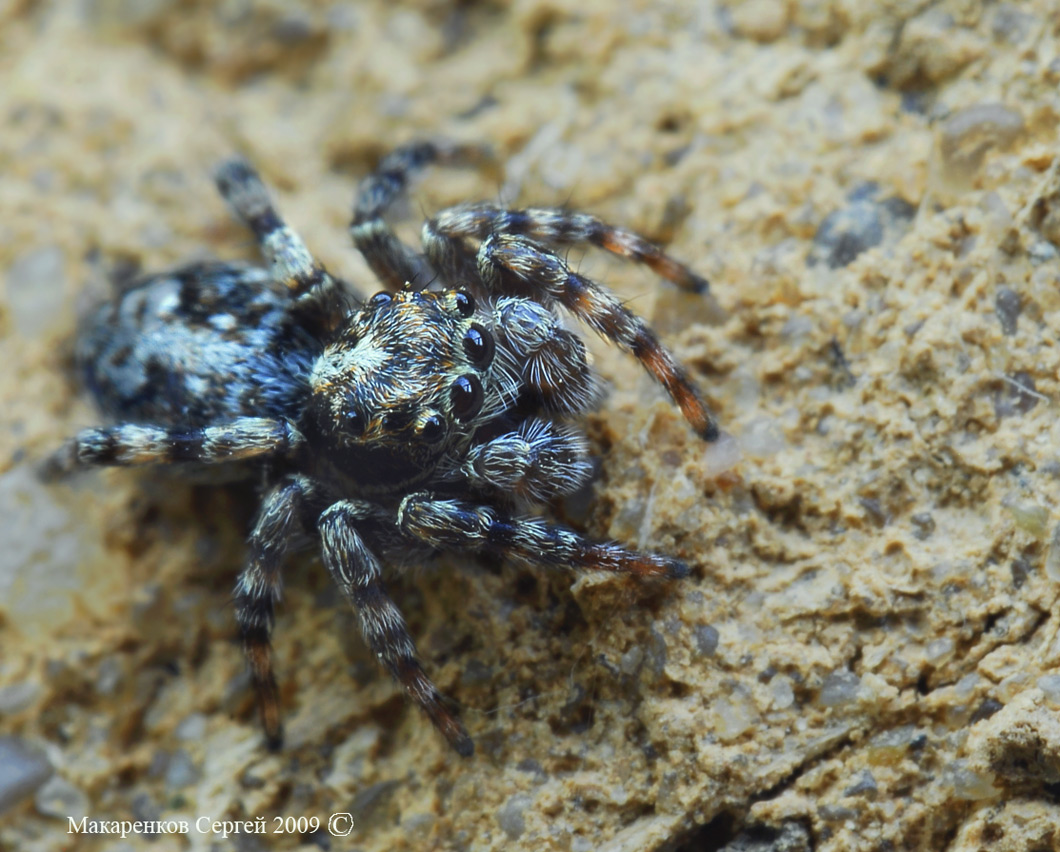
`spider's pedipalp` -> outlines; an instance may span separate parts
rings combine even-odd
[[[43,473],[47,478],[54,478],[86,466],[136,466],[158,464],[215,464],[289,454],[304,441],[301,435],[288,421],[244,416],[223,424],[195,429],[186,429],[136,424],[84,429],[71,439],[45,462]]]
[[[215,181],[219,191],[239,218],[254,233],[263,256],[270,265],[274,280],[285,287],[293,297],[332,291],[338,286],[321,263],[314,258],[300,236],[286,224],[276,210],[263,183],[255,169],[242,159],[234,158],[221,164],[215,174]]]
[[[254,528],[248,540],[249,552],[247,562],[237,581],[234,594],[235,615],[242,634],[244,650],[259,698],[260,713],[267,740],[271,748],[277,748],[282,742],[282,727],[276,682],[273,670],[270,638],[274,605],[280,596],[282,587],[280,571],[291,540],[305,529],[303,512],[315,489],[311,480],[304,476],[293,476],[272,489],[265,497]]]
[[[534,564],[679,579],[688,575],[689,569],[683,562],[655,554],[634,552],[612,543],[593,542],[571,530],[536,517],[513,516],[492,507],[458,500],[434,499],[429,494],[417,493],[404,498],[398,510],[398,524],[403,531],[438,548],[462,550],[486,550],[502,556],[510,556]]]
[[[700,437],[709,442],[719,437],[718,424],[689,376],[647,325],[606,290],[591,280],[571,271],[564,260],[554,253],[522,237],[494,233],[484,240],[478,252],[479,273],[485,283],[497,292],[556,301],[599,334],[635,356],[666,390]]]
[[[402,615],[388,595],[383,584],[381,565],[356,529],[357,522],[372,512],[372,507],[352,501],[342,501],[331,506],[320,517],[319,526],[325,563],[332,577],[357,614],[365,642],[409,696],[424,710],[435,726],[461,756],[470,756],[475,748],[461,721],[446,705],[444,699],[424,672],[416,656],[416,650]]]
[[[556,496],[572,493],[587,481],[593,469],[588,459],[588,443],[583,435],[572,429],[558,426],[550,421],[535,419],[524,421],[517,430],[496,437],[473,447],[464,463],[463,472],[473,485],[498,491],[505,495],[540,503],[546,502]]]
[[[590,244],[616,255],[647,266],[659,276],[690,292],[705,293],[709,290],[709,282],[638,234],[611,225],[592,215],[551,208],[505,209],[489,204],[455,206],[443,211],[423,225],[423,241],[430,258],[456,256],[465,238],[483,240],[492,234],[523,236],[548,245]]]
[[[585,411],[599,400],[600,388],[596,376],[589,367],[584,343],[577,335],[563,327],[563,322],[549,306],[525,298],[503,297],[495,301],[494,312],[496,333],[503,342],[514,369],[518,371],[527,392],[547,413],[572,414]]]

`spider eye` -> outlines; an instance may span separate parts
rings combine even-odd
[[[446,430],[443,418],[437,414],[432,414],[423,421],[420,426],[420,436],[423,441],[430,444],[434,444],[441,440],[445,435]]]
[[[456,292],[455,297],[455,301],[457,309],[461,316],[466,318],[471,316],[474,312],[476,307],[473,297],[465,291],[461,290]]]
[[[372,296],[368,301],[368,305],[372,307],[377,308],[392,301],[392,295],[385,291],[379,291]]]
[[[484,398],[483,388],[479,380],[474,375],[463,375],[456,379],[451,388],[450,392],[454,415],[460,420],[466,420],[475,416],[481,408]]]
[[[367,425],[367,421],[363,414],[354,409],[347,409],[344,414],[343,430],[348,436],[356,438],[363,435]]]
[[[473,366],[481,369],[489,365],[494,355],[494,340],[488,331],[478,324],[474,324],[468,330],[463,340],[463,349]]]

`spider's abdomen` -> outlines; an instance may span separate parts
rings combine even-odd
[[[77,349],[78,368],[105,413],[122,421],[197,427],[245,416],[296,419],[306,402],[309,372],[321,345],[289,319],[290,298],[276,287],[265,270],[234,263],[205,263],[151,277],[98,310],[80,334]]]

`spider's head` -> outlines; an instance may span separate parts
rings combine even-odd
[[[307,424],[329,466],[363,491],[380,493],[403,488],[428,478],[446,455],[465,443],[475,430],[504,408],[494,362],[494,339],[487,325],[476,318],[473,297],[459,290],[442,292],[408,291],[375,294],[351,319],[316,362],[311,377],[311,397]]]

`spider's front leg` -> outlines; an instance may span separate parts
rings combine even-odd
[[[524,238],[499,233],[488,236],[479,248],[478,257],[479,275],[489,288],[496,292],[551,302],[557,302],[602,336],[636,357],[656,380],[665,388],[696,432],[706,441],[718,440],[719,432],[716,420],[703,401],[698,389],[687,373],[642,319],[631,312],[608,291],[591,280],[571,271],[565,261],[553,252]]]
[[[571,530],[536,517],[518,517],[490,507],[457,500],[438,500],[425,493],[416,493],[405,498],[398,509],[398,523],[404,532],[439,549],[484,550],[503,556],[511,556],[533,564],[679,579],[687,576],[690,570],[683,562],[658,555],[631,551],[612,543],[593,542]]]
[[[416,656],[416,650],[402,615],[384,589],[381,565],[356,529],[358,523],[372,513],[371,506],[350,501],[334,503],[320,516],[319,523],[325,564],[334,580],[357,614],[362,633],[368,646],[411,698],[420,706],[458,754],[465,757],[473,754],[474,744],[459,719],[446,707],[442,696],[424,672]]]
[[[241,630],[245,653],[257,691],[262,722],[269,747],[276,750],[282,743],[282,727],[276,682],[273,671],[270,637],[273,622],[274,604],[280,597],[282,586],[280,570],[292,538],[307,529],[307,514],[316,490],[311,480],[303,476],[293,476],[272,489],[264,499],[257,521],[248,541],[249,553],[247,563],[236,584],[234,595],[236,617]]]
[[[504,209],[491,204],[476,204],[454,207],[443,211],[423,225],[422,240],[428,257],[442,273],[457,273],[471,255],[467,247],[467,239],[483,240],[492,234],[527,237],[548,245],[566,245],[589,244],[626,259],[646,265],[661,277],[690,292],[705,293],[709,290],[709,282],[638,234],[611,225],[592,215],[553,208]]]
[[[222,424],[195,429],[168,428],[139,424],[128,424],[83,430],[52,455],[43,465],[42,474],[46,479],[54,479],[81,468],[92,466],[137,466],[157,464],[215,464],[268,456],[280,456],[293,453],[303,442],[303,436],[286,420],[244,417]]]
[[[383,218],[389,208],[405,191],[411,178],[430,164],[455,165],[471,165],[487,159],[482,147],[438,142],[417,142],[396,149],[381,161],[373,174],[364,179],[359,186],[350,229],[352,240],[378,279],[391,290],[399,290],[408,283],[421,287],[425,287],[433,276],[433,271],[422,255],[400,241]]]

